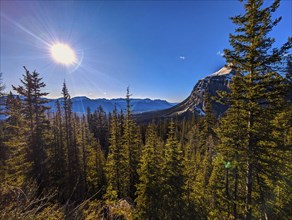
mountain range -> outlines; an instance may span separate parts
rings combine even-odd
[[[131,109],[135,119],[138,121],[150,121],[157,118],[186,117],[191,114],[202,115],[203,117],[205,104],[204,98],[206,93],[213,97],[217,95],[217,91],[229,91],[229,86],[231,79],[235,72],[228,66],[222,68],[216,72],[198,81],[195,85],[189,96],[185,100],[180,103],[171,103],[164,100],[157,99],[153,100],[148,98],[142,99],[136,98],[130,99]],[[88,107],[93,112],[101,106],[106,113],[112,112],[116,106],[118,112],[126,110],[126,98],[107,99],[103,98],[95,99],[91,99],[85,96],[72,97],[72,111],[79,115],[86,114]],[[218,116],[226,111],[227,107],[213,100],[212,102],[213,112]],[[51,112],[56,112],[56,101],[58,100],[62,105],[62,98],[54,99],[45,98],[48,102],[46,105],[50,107]]]
[[[70,100],[72,100],[72,111],[80,115],[86,113],[88,107],[92,111],[94,111],[100,107],[98,106],[102,106],[103,110],[107,113],[112,112],[116,106],[118,112],[126,109],[126,98],[107,99],[103,98],[97,99],[91,99],[85,96],[80,96],[78,97],[74,97]],[[137,114],[149,111],[154,111],[169,108],[177,104],[175,103],[171,103],[164,100],[157,99],[153,100],[148,98],[144,99],[133,98],[135,99],[130,99],[131,109],[134,114]],[[46,105],[50,107],[52,112],[56,112],[56,102],[58,99],[61,104],[62,102],[62,98],[57,99],[46,99],[49,101]]]
[[[194,114],[203,116],[205,104],[204,98],[207,93],[213,97],[217,95],[217,91],[229,91],[229,86],[231,79],[235,72],[230,67],[226,66],[214,73],[198,81],[195,85],[190,95],[185,100],[180,103],[170,103],[165,100],[155,99],[156,100],[147,99],[130,99],[131,107],[132,112],[137,121],[149,121],[155,118],[185,117],[190,114]],[[72,109],[74,113],[81,114],[86,113],[87,107],[92,111],[96,110],[99,106],[103,107],[104,111],[108,113],[113,111],[116,105],[117,111],[126,110],[126,98],[108,99],[91,99],[84,96],[72,98]],[[213,100],[212,101],[213,113],[218,116],[226,111],[227,107]],[[48,99],[48,103],[47,105],[51,107],[51,111],[56,111],[56,99]],[[59,98],[60,103],[62,103],[62,98]]]

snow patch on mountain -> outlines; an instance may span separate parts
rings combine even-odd
[[[210,75],[211,77],[214,76],[220,76],[224,75],[231,74],[233,70],[231,69],[233,68],[231,68],[227,66],[228,67],[224,67],[222,68],[216,72]]]

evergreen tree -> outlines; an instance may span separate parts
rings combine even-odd
[[[80,198],[80,193],[82,182],[81,171],[77,142],[77,127],[78,119],[75,115],[75,118],[72,111],[72,101],[65,82],[63,84],[62,93],[63,97],[62,99],[64,120],[64,127],[65,149],[67,156],[67,166],[66,170],[68,173],[66,179],[66,191],[65,195],[66,199],[73,199]]]
[[[130,99],[129,86],[127,89],[126,101],[127,103],[126,116],[124,120],[123,135],[123,147],[125,151],[127,151],[128,157],[127,155],[128,160],[129,174],[129,194],[130,198],[134,199],[136,190],[136,185],[138,182],[139,177],[137,172],[139,159],[140,147],[139,143],[140,139],[139,136],[135,136],[135,130],[137,131],[136,125],[135,124],[131,117],[131,110]]]
[[[199,134],[198,143],[199,147],[196,151],[196,161],[198,169],[196,177],[197,184],[197,188],[200,188],[199,193],[202,193],[202,196],[207,195],[208,186],[213,167],[212,165],[212,161],[215,154],[215,149],[217,138],[215,132],[214,132],[216,124],[216,118],[212,110],[211,97],[207,92],[204,97],[204,108],[205,115],[199,120],[198,125],[197,131]]]
[[[231,188],[227,178],[231,179],[230,178],[229,170],[225,169],[225,164],[226,162],[221,154],[217,154],[215,158],[212,161],[212,167],[213,167],[208,186],[208,190],[205,190],[203,196],[203,202],[204,200],[203,206],[204,216],[210,219],[219,219],[223,217],[225,219],[236,219],[231,217],[231,196],[227,196],[228,189]]]
[[[165,150],[164,161],[162,167],[162,212],[161,219],[181,219],[184,217],[185,203],[183,195],[184,195],[184,184],[185,178],[183,172],[184,171],[183,154],[181,147],[175,137],[175,125],[172,119],[169,125],[169,131],[167,141],[165,146]]]
[[[232,93],[233,99],[223,100],[223,103],[230,105],[230,107],[220,121],[219,126],[216,130],[217,135],[219,139],[219,145],[217,146],[216,163],[214,171],[212,175],[211,191],[215,200],[217,199],[217,214],[222,215],[219,210],[223,211],[229,215],[233,215],[233,218],[237,219],[238,217],[243,218],[244,214],[244,208],[242,207],[244,195],[244,177],[246,170],[243,165],[246,159],[247,133],[247,128],[248,129],[246,121],[248,120],[246,112],[242,107],[244,105],[245,101],[239,98],[244,91],[240,74],[236,73],[231,82],[230,87]],[[225,92],[219,92],[219,97],[226,97],[230,95]],[[222,170],[226,165],[227,167]],[[225,179],[221,178],[225,176]],[[223,188],[222,185],[226,185]],[[228,166],[230,164],[230,169]]]
[[[286,61],[287,59],[287,64],[286,68],[284,72],[285,72],[285,78],[286,82],[288,85],[288,99],[287,97],[288,101],[290,96],[291,98],[292,92],[291,93],[292,89],[292,56],[291,54],[287,56]],[[291,100],[290,103],[291,105]]]
[[[275,114],[282,105],[281,101],[284,95],[283,90],[283,80],[277,73],[276,65],[281,61],[282,57],[291,46],[291,39],[279,49],[271,48],[275,40],[268,36],[273,27],[280,21],[280,18],[272,20],[271,14],[279,7],[279,0],[275,0],[271,6],[262,9],[263,0],[248,0],[245,5],[246,14],[236,16],[231,19],[238,26],[236,29],[236,35],[230,34],[230,38],[231,50],[225,50],[225,56],[229,64],[230,62],[238,75],[238,82],[241,86],[241,93],[231,90],[231,94],[226,98],[232,102],[234,100],[241,100],[242,120],[246,119],[246,126],[247,130],[244,162],[246,167],[245,218],[250,220],[252,216],[260,218],[263,216],[269,216],[269,206],[268,201],[271,194],[271,184],[268,182],[278,177],[277,167],[281,161],[281,148],[273,138],[269,135],[273,130],[272,120]],[[256,210],[252,214],[252,208]]]
[[[120,127],[118,123],[118,118],[117,113],[115,108],[112,115],[111,122],[109,144],[110,142],[109,152],[107,160],[106,169],[106,175],[108,184],[105,197],[109,201],[113,201],[119,198],[123,198],[127,197],[128,193],[129,181],[128,156],[128,152],[124,149],[121,143],[121,134]]]
[[[105,183],[105,176],[104,169],[105,161],[104,154],[102,150],[98,140],[95,139],[93,135],[89,130],[88,125],[85,120],[85,118],[84,117],[81,124],[82,130],[82,152],[83,170],[83,174],[85,181],[85,187],[88,188],[88,192],[89,192],[91,196],[93,194],[97,192],[95,191],[100,191],[99,196],[104,191],[101,191],[102,187],[104,187]]]
[[[279,144],[280,144],[286,148],[286,151],[281,151],[281,163],[279,169],[281,173],[281,178],[274,182],[272,182],[273,186],[273,194],[272,192],[273,197],[269,202],[272,207],[273,213],[271,213],[271,218],[276,219],[289,219],[292,214],[291,206],[292,200],[292,192],[291,183],[292,179],[291,172],[292,167],[291,160],[292,154],[291,150],[292,142],[292,106],[290,103],[283,111],[277,114],[273,121],[276,128],[272,134]]]
[[[106,113],[103,108],[102,106],[99,106],[97,110],[95,110],[93,114],[91,112],[90,114],[90,109],[87,110],[87,119],[90,131],[94,134],[94,136],[99,142],[102,147],[102,149],[105,153],[106,156],[108,153],[108,147],[109,143],[108,142],[109,130],[108,119]]]
[[[85,193],[88,191],[87,186],[88,186],[87,182],[88,170],[88,163],[89,155],[88,157],[89,151],[89,147],[91,146],[87,143],[89,142],[88,137],[88,127],[85,120],[85,116],[83,114],[82,119],[80,122],[81,132],[81,141],[80,146],[81,144],[81,149],[82,159],[81,157],[82,165],[82,182]]]
[[[4,178],[4,169],[5,163],[4,163],[6,155],[5,148],[3,143],[4,139],[4,124],[1,120],[0,125],[0,179]],[[2,73],[0,73],[0,117],[3,117],[4,113],[5,103],[5,94],[4,92],[5,86],[2,79]]]
[[[7,154],[7,158],[5,162],[6,171],[5,182],[14,187],[22,187],[28,179],[30,175],[28,175],[31,170],[31,162],[29,161],[30,149],[29,150],[26,136],[28,132],[27,124],[21,111],[22,107],[22,103],[18,96],[15,99],[11,92],[10,93],[7,98],[5,114],[8,116],[5,122],[5,139],[4,143],[6,150]]]
[[[63,121],[61,107],[58,99],[56,102],[56,112],[53,119],[53,150],[51,158],[53,161],[53,166],[51,167],[54,171],[53,170],[53,175],[54,181],[57,186],[60,190],[64,190],[65,184],[65,176],[67,175],[66,171],[67,167],[66,153],[64,143],[64,134]]]
[[[211,98],[209,94],[210,93],[206,93],[204,97],[204,107],[203,107],[205,114],[202,120],[202,126],[200,130],[201,148],[201,153],[206,154],[204,155],[209,155],[209,158],[207,160],[211,161],[211,157],[212,157],[215,151],[214,147],[216,139],[215,126],[216,128],[216,118],[213,112],[212,107]]]
[[[214,130],[216,123],[216,118],[213,112],[212,103],[211,98],[209,93],[206,93],[204,96],[204,104],[203,109],[205,114],[204,117],[203,127],[202,131],[203,139],[205,139],[205,141],[208,137],[209,136],[215,137],[215,133]]]
[[[102,106],[99,106],[99,107],[96,113],[96,118],[97,132],[98,136],[96,136],[97,139],[102,147],[102,148],[106,155],[107,155],[108,151],[108,131],[107,120],[107,116]]]
[[[183,118],[183,120],[181,124],[182,124],[181,132],[180,137],[180,143],[183,147],[185,145],[187,137],[186,138],[187,134],[187,131],[186,133],[187,129],[187,125],[186,118]]]
[[[0,94],[2,98],[5,94],[4,92],[5,86],[3,82],[2,73],[0,73]]]
[[[185,213],[186,211],[185,218],[188,219],[195,219],[197,218],[196,213],[198,212],[198,208],[196,206],[196,197],[197,195],[195,182],[196,180],[196,169],[195,152],[193,147],[191,144],[187,144],[184,150],[185,150],[184,154],[184,168],[183,172],[185,177],[184,182],[184,198],[186,205]]]
[[[48,127],[48,122],[45,116],[45,111],[49,108],[44,105],[47,103],[47,100],[43,99],[48,93],[40,91],[46,86],[39,76],[39,74],[35,71],[31,73],[24,67],[25,73],[23,76],[23,80],[21,80],[22,85],[17,87],[13,86],[13,89],[20,95],[24,97],[23,104],[23,111],[24,115],[29,127],[29,146],[31,150],[30,160],[33,161],[33,165],[32,176],[36,179],[39,184],[44,184],[46,175],[46,167],[45,160],[46,162],[45,147],[45,132]]]
[[[5,84],[3,83],[2,74],[0,71],[0,115],[1,117],[4,113],[5,99]]]
[[[146,144],[143,149],[138,172],[139,174],[139,183],[137,186],[137,197],[135,201],[137,205],[136,210],[136,214],[138,219],[156,219],[160,216],[161,206],[161,160],[162,162],[161,153],[160,142],[157,135],[156,131],[156,127],[153,122],[147,129],[147,135]]]
[[[186,214],[188,219],[195,219],[199,218],[199,212],[201,216],[205,216],[204,203],[205,190],[206,186],[203,186],[203,182],[204,176],[202,172],[203,167],[202,166],[202,159],[203,157],[201,151],[201,136],[199,127],[197,119],[193,118],[188,121],[187,137],[187,141],[188,140],[183,149],[184,153],[184,173],[185,177],[184,186],[185,192],[184,196],[186,204]]]

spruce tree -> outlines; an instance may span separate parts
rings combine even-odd
[[[244,185],[241,183],[244,182],[244,176],[246,171],[243,165],[246,159],[247,131],[248,127],[246,122],[248,119],[245,111],[242,107],[245,101],[239,98],[244,91],[240,75],[236,74],[232,79],[230,86],[232,93],[233,99],[228,99],[228,104],[230,107],[220,121],[219,126],[216,130],[219,140],[219,144],[217,147],[217,154],[215,160],[222,163],[217,163],[214,171],[212,174],[213,178],[212,189],[213,193],[217,194],[217,198],[221,200],[218,204],[218,208],[225,211],[227,213],[232,214],[234,218],[242,217],[244,214],[244,208],[238,204],[244,204],[244,201],[239,199],[244,197]],[[224,190],[216,190],[223,184],[217,179],[224,176]],[[230,95],[225,92],[220,92],[219,94],[222,98]],[[231,169],[229,168],[222,169],[227,163],[231,163]],[[220,169],[216,166],[222,167]],[[221,173],[217,172],[221,171]]]
[[[291,161],[292,153],[291,149],[292,143],[292,123],[291,125],[292,117],[292,105],[289,103],[283,111],[277,114],[273,121],[276,129],[273,132],[273,138],[278,140],[276,141],[287,149],[281,152],[281,163],[279,169],[281,173],[281,178],[276,181],[272,183],[274,187],[273,188],[272,199],[269,201],[272,207],[273,213],[271,213],[271,218],[276,219],[289,219],[292,214],[291,206],[292,200],[292,190],[291,186],[292,178],[291,174],[292,166]]]
[[[81,123],[82,136],[81,140],[82,148],[83,174],[85,183],[84,183],[90,195],[91,195],[99,191],[99,197],[104,190],[101,190],[105,183],[105,176],[104,169],[105,161],[104,154],[102,150],[98,140],[95,139],[93,135],[90,131],[87,123],[84,117]]]
[[[94,114],[98,114],[96,116],[97,132],[98,136],[96,137],[98,140],[102,148],[106,155],[107,155],[108,151],[108,134],[107,117],[106,113],[101,105],[99,107],[96,113]]]
[[[5,182],[9,185],[15,187],[23,187],[25,183],[29,178],[29,173],[32,167],[31,161],[29,160],[29,156],[32,150],[28,148],[28,143],[26,137],[29,129],[25,120],[24,115],[21,111],[22,107],[22,103],[18,96],[15,99],[11,92],[10,93],[7,98],[5,113],[7,117],[5,124],[5,138],[4,145],[6,149],[7,157],[5,163],[6,171]]]
[[[128,170],[129,176],[129,196],[133,199],[134,199],[136,190],[136,185],[138,182],[138,173],[137,173],[139,158],[140,149],[139,140],[139,136],[135,135],[137,130],[136,126],[132,118],[131,111],[130,98],[129,87],[127,88],[126,101],[127,106],[126,110],[126,114],[123,125],[123,147],[126,152],[127,152],[128,156],[127,155],[128,162],[129,172]]]
[[[196,176],[196,186],[199,196],[204,197],[209,194],[208,190],[209,190],[208,186],[210,181],[209,180],[212,173],[213,166],[212,161],[215,154],[215,150],[216,142],[217,138],[215,132],[214,132],[216,124],[216,118],[212,110],[211,97],[207,92],[204,97],[204,113],[205,113],[203,117],[199,118],[198,125],[194,127],[195,129],[193,135],[197,137],[197,146],[195,146],[196,170],[197,175]],[[211,201],[206,200],[205,199],[206,203],[199,206],[204,206]]]
[[[94,135],[94,136],[99,142],[102,147],[102,149],[105,153],[106,156],[108,153],[108,148],[109,142],[108,144],[109,128],[107,115],[102,106],[99,106],[97,110],[96,110],[92,113],[90,113],[90,109],[87,110],[87,117],[88,125],[90,130]]]
[[[110,134],[109,142],[110,144],[109,148],[109,152],[106,164],[106,175],[108,184],[105,197],[109,201],[113,201],[117,199],[128,197],[129,177],[128,157],[128,153],[123,147],[121,140],[121,134],[118,117],[116,110],[116,106],[112,115],[111,121]]]
[[[63,120],[61,108],[59,100],[57,100],[56,103],[56,113],[54,114],[53,123],[53,140],[54,138],[53,145],[53,151],[51,156],[51,160],[53,160],[53,166],[50,168],[53,169],[53,178],[55,183],[60,190],[64,190],[65,184],[65,176],[67,175],[66,171],[67,167],[66,153],[64,141],[64,133]]]
[[[0,71],[0,116],[4,115],[5,99],[5,84],[3,83],[2,74]]]
[[[203,139],[205,139],[205,141],[208,137],[209,136],[215,137],[215,133],[214,130],[216,123],[216,118],[213,112],[212,102],[210,94],[207,92],[204,96],[204,104],[203,109],[205,114],[204,117],[203,127],[202,131]]]
[[[3,143],[4,139],[4,125],[3,121],[0,121],[0,179],[3,178],[4,180],[4,168],[5,162],[4,164],[5,156],[5,148]],[[2,75],[2,73],[0,73],[0,117],[3,117],[4,113],[5,103],[5,94],[4,89],[5,91],[5,86],[3,82]]]
[[[212,157],[214,156],[215,148],[216,135],[214,131],[215,130],[216,122],[216,118],[213,112],[212,107],[211,98],[209,94],[210,93],[206,93],[204,97],[204,109],[203,107],[205,114],[202,123],[201,135],[200,140],[201,144],[202,164],[202,172],[204,177],[203,181],[203,185],[207,187],[209,180],[212,170]]]
[[[175,131],[176,129],[173,120],[170,121],[169,128],[168,137],[166,142],[165,149],[164,161],[162,167],[162,208],[161,219],[183,219],[185,212],[184,188],[184,184],[185,178],[183,171],[184,171],[183,154],[181,147],[178,141],[175,137]]]
[[[48,127],[48,120],[46,119],[45,112],[48,108],[44,105],[48,102],[43,98],[49,94],[46,92],[42,92],[42,90],[46,85],[42,80],[37,72],[33,71],[31,74],[24,66],[25,72],[23,76],[23,80],[21,80],[22,85],[15,87],[14,85],[13,88],[19,95],[24,97],[23,104],[23,113],[28,124],[29,128],[29,132],[28,136],[29,140],[29,146],[32,152],[30,160],[33,161],[33,165],[32,176],[36,179],[39,184],[45,184],[46,170],[46,165],[45,163],[46,159],[45,146],[46,148],[45,132]]]
[[[184,168],[183,172],[185,177],[184,182],[184,198],[186,206],[185,213],[186,211],[185,218],[188,219],[196,219],[197,217],[196,213],[198,212],[198,208],[196,206],[196,201],[197,191],[195,183],[196,179],[196,169],[195,152],[194,148],[191,142],[185,146],[184,151],[184,158],[183,165],[184,163]]]
[[[136,215],[138,219],[158,219],[160,215],[161,209],[161,161],[162,161],[161,154],[161,148],[159,145],[161,144],[158,138],[156,131],[156,127],[153,122],[147,129],[147,135],[146,144],[143,149],[139,167],[138,171],[139,177],[139,182],[137,186],[137,191],[136,193],[137,197],[135,201],[137,205],[136,208]]]
[[[82,164],[82,177],[83,175],[82,181],[85,192],[87,192],[87,185],[88,167],[88,163],[89,155],[88,157],[89,151],[88,147],[89,149],[88,142],[89,142],[88,137],[88,129],[85,121],[85,117],[83,114],[82,119],[80,122],[81,132],[81,144],[80,142],[81,147],[81,151],[82,159],[81,158]]]
[[[77,140],[77,131],[78,117],[74,116],[72,109],[72,104],[71,97],[68,90],[65,81],[63,84],[62,93],[63,97],[62,98],[62,103],[64,119],[63,121],[64,133],[65,144],[64,148],[66,152],[67,159],[66,160],[67,167],[66,169],[67,173],[66,178],[66,190],[65,197],[68,199],[76,199],[80,197],[79,193],[80,193],[82,182],[81,180],[82,178],[80,163],[80,159],[78,151]]]
[[[287,49],[291,48],[291,39],[279,49],[271,47],[275,40],[268,35],[273,28],[281,19],[272,20],[272,14],[279,6],[279,0],[275,0],[271,6],[263,8],[263,0],[248,0],[245,4],[245,14],[236,16],[231,18],[234,24],[238,26],[235,30],[236,34],[230,34],[230,42],[232,49],[224,51],[227,62],[230,63],[237,73],[239,82],[241,86],[241,94],[231,90],[231,94],[225,97],[232,103],[235,100],[241,100],[242,120],[247,119],[246,122],[247,133],[245,138],[246,142],[244,162],[246,167],[245,218],[248,219],[255,217],[269,216],[269,206],[268,201],[271,194],[271,189],[272,185],[269,181],[279,176],[276,169],[281,161],[281,147],[276,142],[268,133],[273,131],[272,119],[275,113],[279,111],[283,95],[283,80],[275,68],[282,58]],[[225,146],[232,148],[229,150],[234,150],[231,146]],[[254,207],[255,212],[251,212]]]

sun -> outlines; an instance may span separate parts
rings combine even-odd
[[[63,43],[56,43],[52,45],[51,46],[50,50],[52,58],[58,63],[65,65],[71,65],[77,62],[75,51],[68,45]]]

